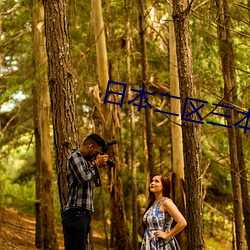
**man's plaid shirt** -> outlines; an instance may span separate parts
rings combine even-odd
[[[91,166],[89,162],[85,160],[84,155],[81,151],[75,149],[70,152],[72,153],[68,156],[67,163],[67,170],[66,168],[67,173],[68,193],[68,199],[64,209],[65,212],[68,208],[77,207],[89,210],[94,212],[93,201],[93,189],[95,174],[94,170]]]

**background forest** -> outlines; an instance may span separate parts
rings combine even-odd
[[[117,149],[111,152],[118,165],[116,170],[107,168],[101,170],[102,188],[95,188],[95,207],[94,220],[101,221],[107,238],[112,239],[114,235],[112,195],[113,175],[120,177],[117,188],[125,214],[130,249],[135,249],[135,240],[141,243],[141,220],[147,201],[148,176],[153,172],[161,172],[170,176],[174,173],[173,159],[182,156],[173,154],[172,134],[174,119],[172,115],[154,111],[159,110],[171,112],[170,98],[160,94],[171,95],[171,72],[172,30],[171,1],[151,0],[138,1],[128,0],[102,0],[102,15],[105,31],[107,58],[107,79],[115,82],[127,84],[122,107],[111,103],[102,104],[102,112],[114,112],[113,123],[114,130],[105,132],[98,102],[103,102],[107,84],[103,87],[98,67],[97,43],[101,36],[96,31],[97,15],[96,6],[90,1],[68,1],[67,17],[69,37],[69,49],[71,61],[72,84],[74,87],[76,116],[73,123],[77,124],[78,144],[91,132],[105,133],[106,139],[118,139]],[[207,123],[227,124],[227,118],[211,114],[215,103],[220,103],[225,97],[225,73],[223,65],[224,45],[228,40],[232,48],[234,60],[233,69],[235,73],[235,95],[229,104],[239,111],[247,113],[250,107],[250,1],[244,0],[221,1],[217,0],[195,0],[189,12],[190,18],[189,22],[192,53],[194,93],[193,98],[207,102],[200,113],[204,123],[199,126],[199,141],[201,194],[203,213],[205,249],[243,249],[236,246],[234,195],[232,177],[232,171],[246,182],[237,185],[246,185],[247,191],[245,195],[249,197],[250,145],[250,129],[238,128],[242,141],[237,147],[244,157],[245,168],[237,172],[232,159],[230,134],[233,129]],[[58,159],[55,143],[56,134],[62,132],[53,130],[52,122],[57,122],[53,104],[49,129],[51,149],[45,146],[43,150],[51,152],[52,157],[52,172],[39,172],[36,153],[38,144],[36,123],[38,110],[36,101],[47,98],[38,95],[47,92],[40,87],[49,79],[40,77],[50,71],[45,54],[41,58],[35,45],[37,40],[36,26],[44,35],[43,15],[38,15],[42,2],[29,0],[0,0],[0,167],[0,206],[13,208],[24,214],[35,216],[40,213],[35,209],[44,196],[39,196],[39,175],[50,179],[54,195],[48,193],[54,201],[55,221],[60,224],[61,195],[57,188],[62,188],[58,179],[61,173],[57,165]],[[137,94],[130,89],[142,90],[146,83],[147,91],[155,95],[146,97],[153,108],[139,108],[128,102],[135,98]],[[231,21],[226,31],[230,31],[230,36],[223,40],[219,18],[221,13],[220,3],[229,5],[224,18]],[[150,163],[149,139],[152,143],[153,167]],[[122,92],[122,85],[112,84],[113,91]],[[248,212],[244,216],[250,216],[250,206],[242,204]],[[143,51],[142,35],[144,33],[146,54]],[[150,114],[151,129],[148,133],[148,118]],[[145,27],[141,30],[141,19],[145,20]],[[46,37],[54,32],[46,28]],[[240,112],[236,122],[245,116]],[[141,18],[142,6],[144,5],[144,18]],[[223,108],[219,107],[216,112],[223,113]],[[44,1],[45,10],[50,4]],[[147,59],[145,65],[142,60],[145,55]],[[135,230],[139,232],[132,241]],[[246,235],[244,230],[244,241],[247,246]],[[246,119],[240,125],[245,127]],[[63,124],[68,128],[67,121]],[[238,168],[243,166],[241,161]],[[110,245],[115,244],[111,239]],[[117,97],[116,102],[122,100]],[[106,100],[112,101],[109,96]]]

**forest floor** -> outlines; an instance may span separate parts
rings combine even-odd
[[[0,208],[0,250],[35,250],[35,218],[19,214],[18,212],[8,208]],[[93,239],[94,250],[102,250],[106,249],[105,246],[105,237],[103,232],[98,231],[99,225],[98,227],[99,222],[92,221],[91,223]],[[61,225],[58,225],[57,230],[58,238],[59,250],[64,250],[63,241],[63,235]]]

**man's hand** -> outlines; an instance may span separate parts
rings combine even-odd
[[[95,160],[94,160],[96,164],[100,167],[102,167],[106,166],[106,161],[108,160],[108,156],[109,155],[105,154],[104,155],[98,154]]]

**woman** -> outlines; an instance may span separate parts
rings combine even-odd
[[[161,174],[155,174],[151,179],[149,190],[150,191],[148,205],[145,213],[143,219],[144,224],[146,229],[145,230],[141,247],[141,250],[173,250],[180,249],[177,241],[174,236],[180,232],[187,224],[185,219],[173,202],[170,198],[170,180],[165,176]],[[174,219],[176,225],[171,230],[171,225]]]

